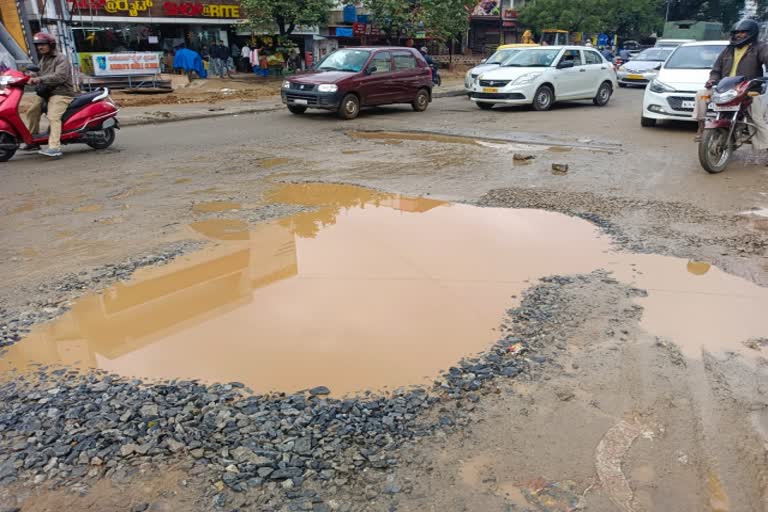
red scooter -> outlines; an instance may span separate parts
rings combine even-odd
[[[95,149],[107,149],[115,140],[115,130],[120,128],[116,118],[118,109],[109,97],[109,90],[104,88],[75,97],[62,117],[62,144],[83,143]],[[18,110],[24,91],[24,87],[30,79],[30,75],[14,70],[10,70],[0,75],[0,162],[10,160],[23,142],[29,145],[45,145],[48,141],[48,133],[31,134],[19,114]]]

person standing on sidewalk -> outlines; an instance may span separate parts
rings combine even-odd
[[[224,46],[223,41],[218,41],[217,44],[211,46],[210,52],[212,72],[223,79],[224,75],[227,70],[226,63],[229,56],[229,52],[226,46]]]
[[[62,118],[64,113],[74,97],[74,91],[71,66],[64,54],[57,51],[56,46],[56,39],[50,34],[41,32],[34,35],[33,42],[40,57],[40,71],[38,76],[31,78],[29,83],[36,86],[37,94],[26,113],[27,123],[30,133],[37,134],[40,130],[40,122],[44,101],[48,101],[47,114],[49,125],[48,149],[39,150],[40,154],[53,158],[58,158],[62,156],[60,138],[61,140]],[[30,150],[39,149],[33,146],[26,146],[22,149]]]

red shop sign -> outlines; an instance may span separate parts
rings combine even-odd
[[[165,2],[163,6],[164,13],[169,16],[180,16],[201,17],[205,6],[201,3],[195,3],[187,2],[183,3]]]

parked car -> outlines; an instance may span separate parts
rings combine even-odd
[[[282,100],[292,114],[303,114],[309,108],[336,111],[341,119],[355,119],[363,107],[402,103],[411,104],[413,110],[420,112],[426,110],[432,98],[432,71],[422,55],[416,49],[401,47],[380,47],[364,48],[342,48],[326,56],[310,73],[297,75],[283,82],[281,93]]]
[[[499,46],[491,56],[483,60],[479,65],[472,68],[465,74],[465,90],[469,96],[472,84],[482,72],[496,68],[513,55],[523,48],[532,47],[538,47],[538,45],[532,44],[511,44]]]
[[[644,50],[639,54],[623,65],[618,69],[617,74],[618,82],[620,87],[639,85],[645,86],[655,78],[664,61],[671,55],[674,50],[673,48],[659,47]]]
[[[696,92],[703,88],[709,77],[710,70],[718,56],[729,43],[728,41],[703,41],[681,45],[676,48],[659,70],[658,75],[649,84],[645,91],[641,120],[642,126],[648,127],[655,126],[658,120],[673,120],[694,121],[693,116]]]
[[[482,109],[490,109],[496,104],[522,105],[531,104],[535,110],[549,110],[556,101],[591,99],[597,105],[602,106],[608,103],[617,85],[615,69],[599,52],[593,49],[579,46],[544,46],[522,49],[498,68],[481,73],[471,88],[470,98]]]

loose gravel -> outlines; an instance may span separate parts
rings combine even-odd
[[[239,383],[205,385],[195,381],[145,383],[95,371],[84,375],[65,368],[40,368],[35,375],[20,375],[0,387],[0,486],[64,488],[86,495],[91,485],[103,477],[125,482],[138,472],[178,464],[203,483],[199,509],[259,504],[259,510],[281,510],[287,501],[290,510],[359,510],[354,503],[360,492],[369,500],[386,499],[408,490],[386,478],[401,461],[399,448],[417,439],[469,425],[471,410],[484,394],[498,392],[496,379],[536,378],[544,364],[555,360],[559,342],[567,334],[568,322],[578,317],[570,305],[569,290],[595,282],[618,284],[605,273],[598,271],[584,276],[549,276],[527,291],[519,307],[508,311],[508,318],[502,327],[503,335],[487,352],[464,360],[444,373],[430,389],[418,388],[397,391],[387,396],[365,396],[345,399],[325,398],[332,390],[320,386],[299,394],[253,395]]]

